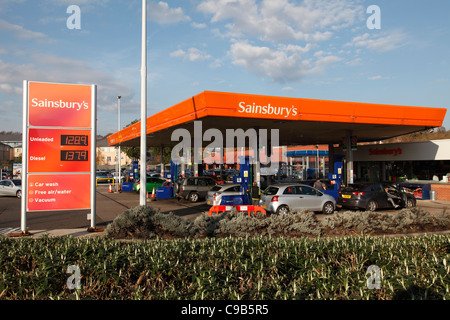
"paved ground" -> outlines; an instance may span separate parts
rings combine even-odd
[[[63,214],[59,212],[54,212],[50,213],[33,213],[28,215],[27,221],[27,225],[32,235],[36,237],[44,234],[57,235],[66,235],[81,236],[101,234],[96,232],[86,232],[91,223],[87,219],[87,212],[82,213],[78,212],[67,212]],[[96,227],[99,229],[105,228],[117,216],[128,209],[139,205],[139,194],[134,192],[108,193],[108,185],[101,185],[97,187],[97,208]],[[210,207],[203,202],[195,203],[191,203],[185,200],[167,199],[157,199],[152,202],[150,197],[147,201],[148,205],[165,212],[172,212],[177,215],[188,219],[192,221],[198,216],[203,213],[207,213]],[[2,198],[4,208],[0,212],[0,217],[4,217],[0,221],[0,234],[20,232],[20,203],[17,211],[17,206],[16,202],[21,203],[15,198]],[[450,202],[444,201],[418,200],[417,205],[433,214],[438,214],[444,211],[450,211]],[[323,219],[324,214],[316,214],[319,220]],[[7,207],[10,202],[15,204]],[[4,213],[11,211],[9,215]],[[385,212],[395,212],[392,210]]]

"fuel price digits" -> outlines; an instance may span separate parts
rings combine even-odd
[[[60,160],[63,161],[88,161],[88,151],[86,150],[61,150],[61,156]]]

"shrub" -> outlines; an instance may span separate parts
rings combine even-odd
[[[117,238],[132,238],[151,239],[157,236],[168,238],[176,238],[194,236],[197,232],[194,224],[188,220],[177,216],[172,213],[164,214],[150,207],[140,206],[125,211],[114,219],[112,223],[108,225],[105,231],[108,237]]]
[[[434,216],[420,208],[406,209],[388,213],[378,212],[342,211],[325,217],[319,222],[314,213],[302,210],[280,215],[270,215],[266,217],[249,216],[245,213],[233,211],[211,216],[203,213],[192,222],[177,216],[172,213],[164,214],[149,207],[137,207],[128,210],[117,217],[106,229],[107,236],[117,238],[153,239],[159,237],[170,239],[191,237],[195,238],[216,237],[224,238],[229,236],[236,237],[261,236],[284,237],[311,237],[324,236],[367,235],[406,233],[415,232],[446,230],[450,223],[450,215],[445,212],[438,216]]]
[[[357,211],[347,211],[339,212],[325,218],[321,221],[320,226],[325,234],[337,235],[366,234],[404,233],[427,231],[445,230],[450,222],[450,215],[445,213],[435,216],[419,208],[413,208],[411,209],[403,209],[394,213],[384,213],[367,211],[363,212]]]

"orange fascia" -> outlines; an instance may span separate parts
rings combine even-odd
[[[336,123],[351,123],[435,127],[441,127],[446,113],[446,108],[438,108],[403,106],[321,100],[247,94],[204,91],[147,118],[147,134],[208,117],[233,117],[259,119],[268,119],[298,121],[312,121]],[[140,121],[108,137],[109,144],[113,145],[140,137]]]

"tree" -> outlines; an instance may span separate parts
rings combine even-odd
[[[418,141],[438,140],[443,139],[450,139],[450,130],[448,131],[443,127],[439,127],[439,128],[422,131],[388,139],[383,141],[385,143],[411,142]]]
[[[140,147],[138,146],[122,146],[121,151],[125,153],[130,158],[134,160],[139,160],[140,158]],[[166,163],[170,163],[171,157],[171,153],[172,149],[169,147],[164,147],[163,150],[163,163],[168,164]],[[147,153],[148,157],[149,155],[159,157],[161,153],[161,147],[147,147]],[[141,120],[135,119],[125,127],[128,127],[140,121]],[[159,160],[158,163],[154,163],[159,165],[160,161]]]
[[[121,152],[125,153],[127,156],[133,160],[139,160],[140,158],[140,147],[136,146],[122,146],[121,148]],[[137,119],[135,120],[134,120],[125,127],[128,127],[140,121]]]

